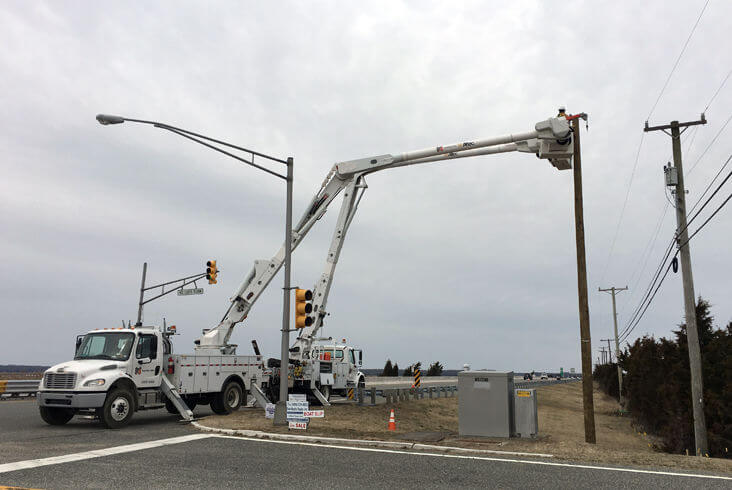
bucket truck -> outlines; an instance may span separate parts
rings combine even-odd
[[[195,354],[173,354],[171,336],[175,334],[175,328],[146,326],[98,329],[78,338],[74,360],[53,366],[45,372],[37,397],[42,418],[51,425],[66,424],[75,414],[95,414],[106,427],[121,427],[128,423],[136,410],[167,408],[170,413],[178,412],[187,420],[192,420],[192,408],[197,404],[209,404],[215,413],[225,414],[237,409],[249,394],[261,405],[267,403],[266,393],[276,394],[277,370],[287,369],[294,390],[308,393],[327,405],[330,393],[363,383],[363,375],[358,369],[362,359],[362,352],[347,345],[317,336],[327,312],[327,301],[344,241],[361,199],[367,187],[365,177],[373,172],[411,165],[514,151],[532,153],[561,170],[570,168],[573,150],[571,130],[566,118],[561,115],[536,123],[533,131],[391,155],[387,154],[335,163],[292,231],[292,250],[296,248],[338,195],[343,193],[342,203],[323,272],[311,291],[304,291],[302,302],[311,305],[302,309],[306,316],[299,334],[290,349],[289,366],[279,366],[275,358],[266,364],[255,345],[255,356],[238,355],[234,344],[229,342],[235,326],[243,320],[284,263],[284,244],[271,259],[256,260],[252,269],[235,292],[221,321],[195,341]]]

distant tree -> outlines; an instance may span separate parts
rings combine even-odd
[[[430,365],[426,374],[426,376],[441,376],[444,369],[444,367],[438,360]]]
[[[650,335],[637,339],[618,355],[619,363],[625,373],[623,377],[623,393],[628,409],[638,425],[660,437],[663,449],[669,452],[683,454],[694,447],[693,412],[691,402],[690,375],[686,324],[680,324],[678,330],[672,330],[673,337],[656,339]],[[696,320],[701,352],[704,393],[704,406],[709,444],[709,456],[729,458],[728,448],[732,447],[732,426],[729,415],[729,408],[732,404],[732,358],[732,321],[724,328],[715,328],[708,301],[699,298],[696,305]],[[617,371],[609,365],[602,369],[596,369],[595,378],[602,388],[613,395],[617,394]]]
[[[392,376],[393,369],[391,360],[389,359],[388,358],[381,374],[381,376]]]
[[[398,376],[399,374],[399,368],[397,363],[394,363],[393,366],[391,374],[391,376]]]
[[[402,375],[402,376],[407,377],[413,377],[414,373],[414,370],[420,370],[421,372],[421,362],[414,363],[416,364],[411,365],[406,368],[405,369]]]

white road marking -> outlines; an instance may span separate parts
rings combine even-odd
[[[474,460],[537,465],[632,473],[707,479],[732,480],[732,477],[723,476],[635,469],[542,461],[513,459],[493,457],[431,453],[375,448],[370,448],[291,441],[273,440],[245,437],[230,436],[217,434],[194,434],[190,435],[107,448],[53,457],[0,464],[0,473],[29,469],[50,465],[67,463],[137,451],[174,444],[209,438],[231,439],[276,444],[299,445],[355,451],[412,455],[416,456]]]
[[[494,457],[445,454],[395,450],[376,448],[369,448],[346,446],[275,440],[270,440],[254,438],[222,435],[214,435],[214,437],[221,438],[246,440],[259,442],[280,444],[301,445],[369,452],[375,452],[435,457],[477,460],[539,465],[609,471],[685,477],[728,480],[732,480],[732,477],[699,474],[667,472],[663,471],[599,466],[541,461],[513,459]]]
[[[45,466],[79,461],[89,459],[103,457],[118,454],[138,451],[167,445],[176,444],[212,437],[212,434],[191,434],[193,435],[182,436],[140,443],[126,445],[70,454],[59,456],[8,463],[0,464],[0,473],[4,473],[8,472]]]

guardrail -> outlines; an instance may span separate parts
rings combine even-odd
[[[376,396],[386,398],[386,404],[395,403],[411,399],[416,400],[427,398],[455,397],[458,391],[457,383],[453,380],[446,380],[443,384],[433,378],[425,387],[407,387],[395,386],[395,383],[379,383],[372,381],[365,387],[355,388],[354,398],[358,405],[376,405]],[[580,381],[579,379],[553,379],[549,380],[527,381],[514,381],[514,387],[520,389],[535,388],[543,386],[569,383]]]
[[[38,391],[41,380],[0,380],[0,399],[16,398],[24,395],[29,396],[35,396],[36,392]]]
[[[515,382],[514,385],[515,388],[523,389],[534,388],[542,386],[553,385],[558,384],[562,384],[581,381],[581,379],[574,379],[570,378],[568,379],[563,379],[555,380],[557,379],[535,381]]]
[[[356,390],[356,399],[358,405],[376,405],[376,397],[379,396],[386,398],[386,404],[395,403],[402,401],[408,401],[411,396],[413,400],[424,399],[426,394],[428,399],[444,397],[454,397],[458,390],[457,384],[439,385],[432,384],[431,386],[410,388],[393,387],[388,385],[365,387],[358,387]],[[368,397],[369,403],[365,402]]]

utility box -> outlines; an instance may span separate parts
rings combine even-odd
[[[478,371],[463,371],[458,373],[459,413],[459,432],[461,436],[508,437],[514,434],[514,372]]]
[[[538,433],[538,419],[536,389],[515,389],[515,432],[518,437],[527,438],[535,438]]]

